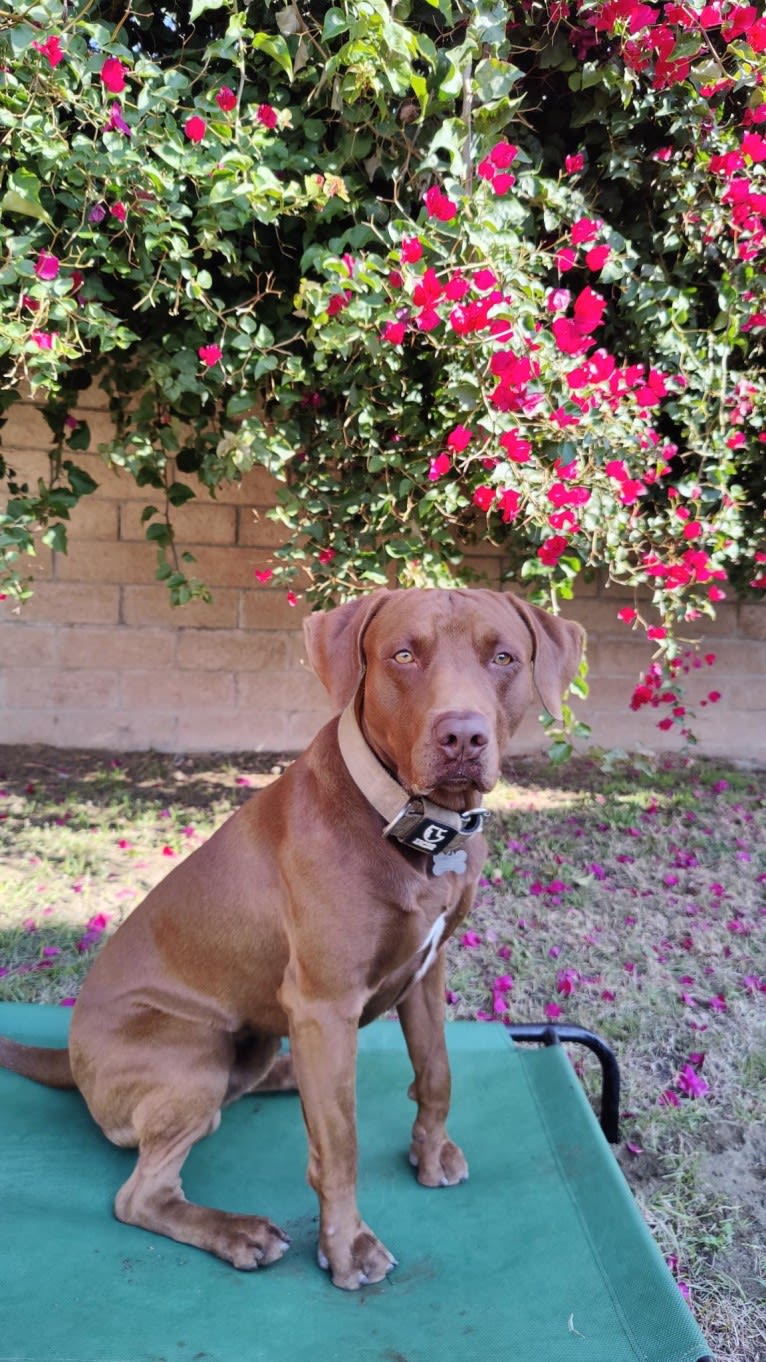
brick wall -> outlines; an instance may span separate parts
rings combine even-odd
[[[274,498],[271,480],[259,469],[215,498],[187,504],[174,513],[180,544],[196,554],[196,572],[213,589],[213,603],[171,608],[164,585],[155,582],[156,550],[144,540],[139,516],[153,495],[89,454],[76,456],[98,481],[99,490],[73,513],[68,555],[43,550],[30,563],[36,583],[33,599],[16,612],[7,601],[0,606],[0,742],[165,750],[299,750],[329,715],[322,687],[306,667],[301,631],[302,609],[288,606],[284,592],[256,583],[253,569],[266,565],[280,529],[264,515]],[[724,604],[705,630],[707,648],[717,654],[718,663],[691,673],[689,691],[699,699],[715,688],[724,698],[701,709],[696,729],[707,753],[766,762],[766,604]],[[657,732],[653,716],[631,714],[627,702],[635,678],[650,656],[645,645],[615,618],[623,598],[593,583],[583,587],[569,612],[588,628],[592,695],[576,705],[600,746],[671,748],[677,739]],[[32,405],[15,410],[4,431],[3,452],[21,477],[32,479],[47,471],[47,426]],[[104,399],[96,392],[81,412],[91,428],[93,449],[109,435]],[[517,750],[530,750],[545,743],[541,729],[531,714],[517,737]],[[487,551],[475,560],[493,584],[499,583],[500,562]]]

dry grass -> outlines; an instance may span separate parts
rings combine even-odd
[[[690,1298],[718,1362],[764,1362],[766,1355],[765,1267],[766,1199],[766,775],[676,761],[663,765],[623,765],[604,771],[595,759],[582,758],[562,769],[524,761],[495,793],[491,856],[469,931],[449,944],[450,1010],[453,1016],[536,1021],[554,1012],[602,1033],[618,1050],[624,1082],[623,1145],[618,1155],[643,1212]],[[280,763],[280,759],[120,757],[35,749],[0,749],[0,999],[54,1001],[73,997],[104,928],[110,931],[172,864],[196,845]],[[597,1089],[592,1065],[577,1059],[587,1086]],[[659,1102],[668,1091],[678,1106]]]

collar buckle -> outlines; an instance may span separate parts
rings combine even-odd
[[[421,797],[417,797],[410,800],[389,824],[383,829],[383,834],[413,849],[433,855],[445,851],[448,847],[454,849],[463,846],[468,839],[482,830],[490,811],[481,807],[461,813],[450,811]]]

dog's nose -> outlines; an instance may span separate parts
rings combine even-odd
[[[441,714],[434,725],[434,735],[436,743],[451,761],[476,759],[489,742],[490,736],[488,723],[484,716],[478,712],[462,711],[454,711]]]

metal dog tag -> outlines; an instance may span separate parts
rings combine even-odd
[[[433,856],[432,864],[433,874],[439,876],[447,872],[464,873],[467,867],[467,852],[463,849],[459,850],[440,852]]]

